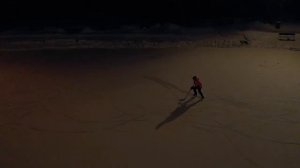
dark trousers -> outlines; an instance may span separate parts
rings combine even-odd
[[[198,91],[201,97],[204,98],[204,96],[201,90],[202,88],[199,86],[192,86],[191,89],[193,90],[194,94],[194,96],[197,96],[197,91]]]

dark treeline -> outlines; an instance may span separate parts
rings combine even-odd
[[[88,1],[90,0],[69,2],[63,1],[41,1],[35,2],[10,0],[6,2],[2,2],[1,7],[0,16],[2,28],[12,26],[31,26],[35,27],[42,26],[59,26],[82,25],[88,25],[104,27],[111,27],[127,24],[132,24],[149,25],[157,23],[174,23],[189,26],[198,25],[204,22],[219,22],[230,23],[240,21],[259,20],[264,21],[287,20],[299,20],[300,13],[298,0],[208,0],[205,1],[201,0],[144,0],[136,1],[128,0],[118,1],[114,0],[106,1]]]

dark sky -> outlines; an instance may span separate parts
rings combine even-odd
[[[137,23],[144,24],[158,22],[171,22],[183,24],[187,24],[210,20],[218,20],[226,18],[257,19],[261,20],[268,19],[299,19],[300,12],[298,0],[211,0],[159,0],[142,0],[138,1],[128,0],[119,1],[115,0],[109,0],[105,1],[101,0],[95,1],[88,0],[76,1],[62,1],[54,0],[26,1],[8,0],[1,3],[1,23],[6,24],[26,24],[30,23],[43,24],[101,24],[114,24]]]

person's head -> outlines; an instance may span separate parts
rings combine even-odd
[[[197,76],[193,76],[192,80],[193,78],[193,80],[197,80]]]

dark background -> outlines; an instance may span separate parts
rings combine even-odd
[[[45,26],[69,26],[84,25],[104,27],[116,27],[122,25],[130,24],[149,25],[157,23],[174,23],[187,26],[194,26],[209,22],[227,23],[251,21],[256,20],[270,22],[278,20],[298,21],[300,13],[298,0],[207,0],[163,0],[159,1],[155,0],[144,0],[136,1],[128,0],[118,1],[114,0],[106,1],[91,1],[87,0],[83,1],[52,1],[48,0],[42,1],[20,1],[13,0],[1,2],[0,18],[1,28],[7,27],[26,26],[34,27]]]

